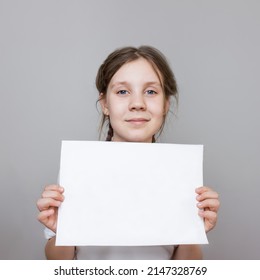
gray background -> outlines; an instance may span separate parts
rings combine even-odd
[[[0,142],[0,185],[1,189],[0,204],[0,259],[44,259],[44,246],[43,227],[36,219],[38,211],[35,204],[45,185],[56,182],[58,172],[61,140],[98,140],[99,113],[96,107],[97,94],[94,83],[97,70],[107,55],[116,48],[120,46],[149,44],[158,48],[167,56],[179,83],[180,99],[177,117],[171,116],[161,138],[161,142],[199,144],[205,144],[204,169],[204,184],[212,186],[219,192],[222,204],[217,228],[208,234],[210,245],[203,246],[205,259],[260,259],[260,221],[259,216],[260,194],[259,182],[260,136],[259,129],[260,109],[259,75],[260,55],[260,1],[169,1],[134,0],[118,1],[84,0],[0,1],[0,6]]]

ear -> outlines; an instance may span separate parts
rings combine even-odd
[[[107,116],[109,115],[109,111],[107,105],[106,96],[102,93],[101,92],[99,96],[99,100],[102,110],[103,114]]]

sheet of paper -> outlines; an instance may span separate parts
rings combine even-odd
[[[198,215],[195,187],[203,185],[202,165],[203,159],[203,145],[191,145],[148,143],[134,143],[91,141],[62,141],[60,173],[60,185],[65,188],[65,200],[59,209],[57,230],[56,245],[93,246],[137,246],[181,244],[203,244],[208,243],[202,219]]]

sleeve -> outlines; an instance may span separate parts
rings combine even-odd
[[[49,239],[57,235],[56,234],[56,233],[49,229],[50,228],[45,227],[44,231],[44,235],[46,239]]]

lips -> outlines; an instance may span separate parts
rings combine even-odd
[[[131,123],[136,124],[140,124],[145,123],[149,121],[149,119],[143,118],[130,118],[132,119],[128,119],[125,121]]]

